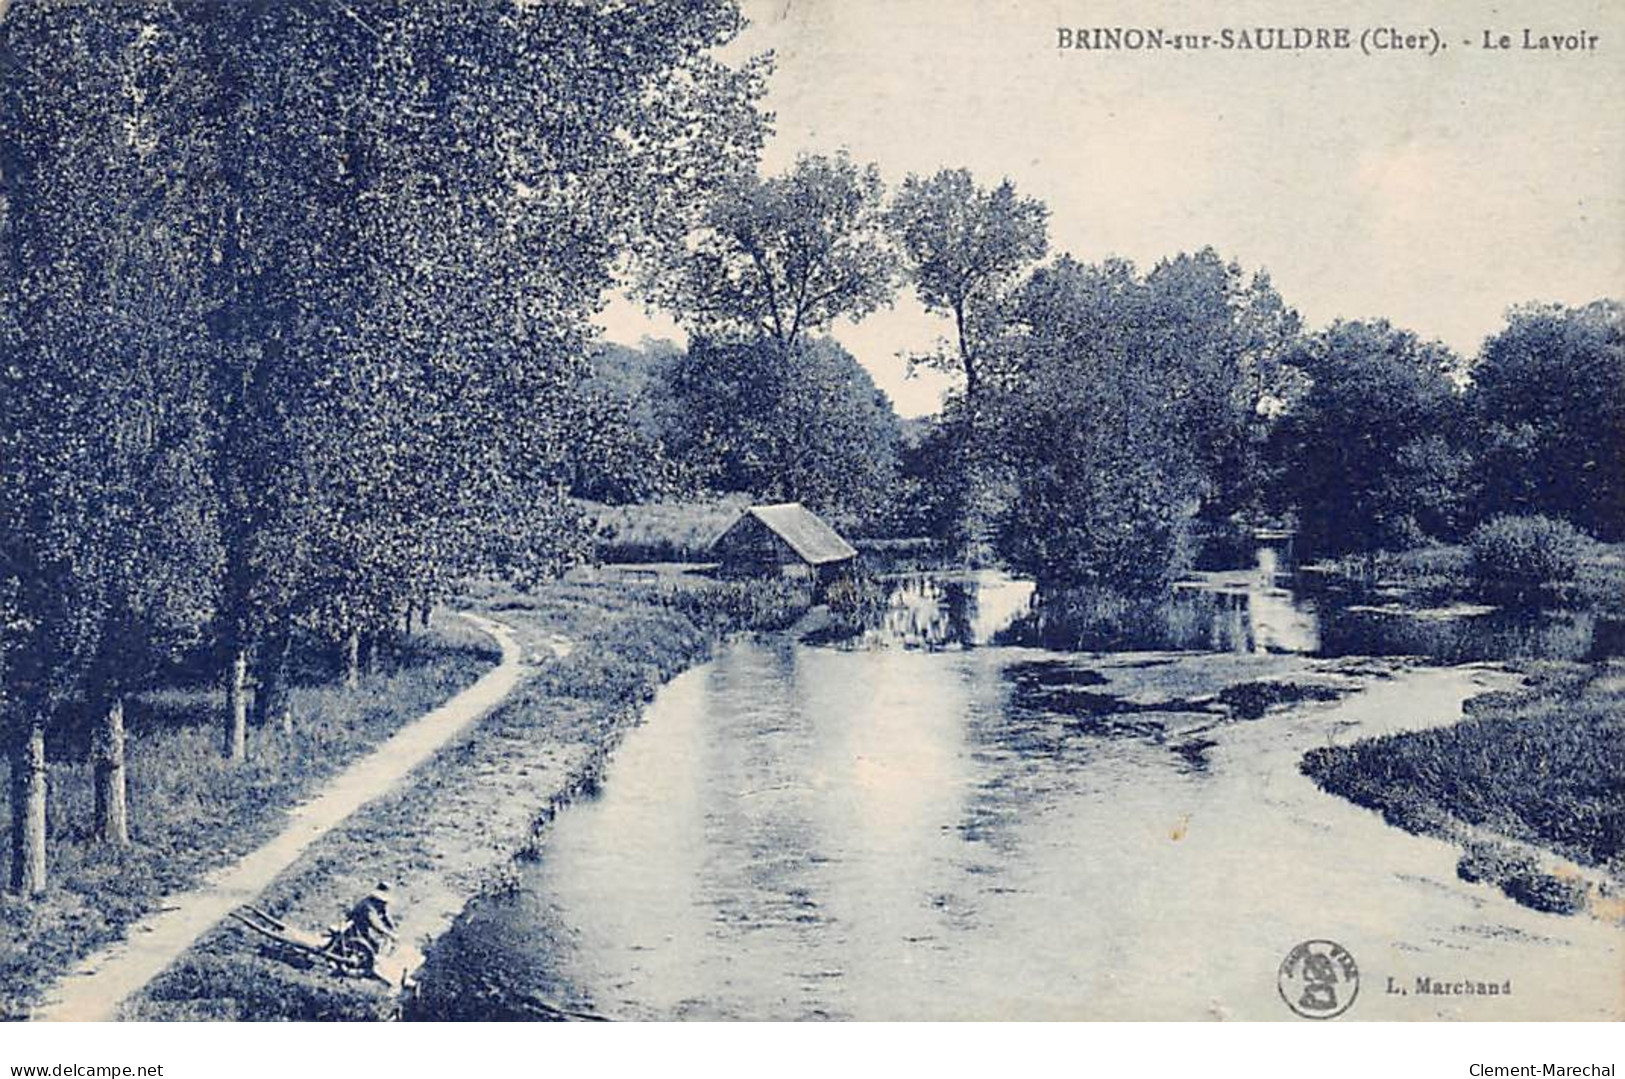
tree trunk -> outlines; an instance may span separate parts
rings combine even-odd
[[[125,701],[123,695],[115,690],[107,702],[94,748],[95,799],[94,837],[100,842],[121,846],[129,844],[126,754],[126,740],[124,722]]]
[[[344,685],[349,688],[355,688],[359,683],[361,671],[360,666],[360,634],[358,629],[352,629],[347,633],[344,643]]]
[[[25,896],[37,896],[45,891],[47,880],[46,849],[46,769],[44,723],[42,719],[34,718],[17,740],[12,763],[12,852],[11,885],[14,891]]]
[[[967,408],[971,418],[971,425],[974,430],[974,419],[979,399],[979,373],[968,341],[965,317],[964,303],[954,304],[953,312],[955,321],[958,348],[966,380],[966,398]]]
[[[286,733],[291,733],[293,725],[288,680],[288,668],[292,645],[292,631],[285,629],[276,634],[267,648],[262,649],[262,656],[257,672],[254,705],[254,721],[259,726],[277,725]]]
[[[233,654],[227,676],[227,727],[225,743],[225,755],[228,760],[239,761],[246,759],[246,741],[248,714],[248,649],[239,646]]]

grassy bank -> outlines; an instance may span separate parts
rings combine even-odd
[[[1437,604],[1485,600],[1483,583],[1475,576],[1471,551],[1467,546],[1440,544],[1393,552],[1378,552],[1370,557],[1352,555],[1304,567],[1307,581],[1354,593],[1381,592],[1414,602]],[[1597,545],[1580,561],[1572,580],[1565,582],[1550,599],[1553,605],[1577,608],[1616,618],[1625,618],[1625,544]]]
[[[1494,882],[1514,898],[1537,909],[1571,912],[1584,908],[1590,888],[1576,876],[1543,868],[1540,851],[1601,871],[1616,882],[1625,882],[1625,802],[1620,795],[1620,767],[1625,758],[1625,663],[1548,666],[1537,669],[1527,690],[1470,701],[1468,717],[1452,726],[1361,741],[1349,746],[1316,749],[1305,756],[1302,769],[1325,789],[1380,812],[1388,821],[1413,832],[1458,839],[1468,848],[1459,869],[1464,879]]]
[[[412,775],[401,788],[364,808],[305,855],[260,898],[263,906],[291,924],[318,927],[331,923],[379,878],[395,882],[403,939],[409,946],[440,938],[470,897],[504,889],[539,833],[562,807],[595,790],[605,759],[663,681],[708,656],[718,635],[732,630],[782,628],[805,613],[806,595],[781,582],[718,582],[689,576],[646,581],[601,572],[522,594],[495,585],[475,590],[467,605],[511,625],[537,668],[502,707]],[[398,1002],[384,987],[295,968],[268,954],[232,926],[222,925],[208,935],[126,1007],[128,1017],[140,1019],[374,1019],[388,1016]],[[455,990],[474,1001],[490,972],[476,963],[457,970],[471,981]],[[449,988],[431,980],[430,993]]]
[[[94,844],[86,838],[93,807],[92,771],[82,745],[58,739],[50,765],[48,818],[51,889],[43,899],[28,901],[9,895],[0,898],[0,1016],[24,1017],[46,987],[84,955],[123,935],[129,924],[156,909],[165,895],[195,885],[205,873],[250,852],[281,829],[287,809],[398,728],[457,692],[496,661],[495,647],[461,620],[441,617],[434,627],[380,656],[379,669],[353,690],[329,684],[296,686],[292,691],[293,733],[274,728],[251,730],[248,761],[233,765],[220,752],[225,704],[222,691],[176,687],[140,695],[129,701],[127,758],[132,843],[122,850]],[[0,782],[8,781],[7,766],[0,762]],[[0,821],[10,828],[9,804]]]

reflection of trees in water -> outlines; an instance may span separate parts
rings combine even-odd
[[[1077,653],[1160,650],[1218,652],[1295,652],[1319,655],[1416,655],[1446,662],[1525,657],[1585,659],[1622,653],[1625,625],[1574,612],[1520,613],[1441,617],[1351,609],[1324,595],[1306,596],[1278,586],[1278,563],[1261,557],[1255,573],[1216,573],[1164,597],[1139,598],[1100,592],[1079,592],[1013,605],[999,588],[1009,580],[926,574],[897,579],[861,640],[935,651],[984,645],[1033,645]],[[1080,778],[1137,752],[1130,745],[1156,745],[1159,749],[1139,765],[1162,758],[1175,770],[1200,779],[1212,741],[1176,733],[1210,707],[1196,702],[1164,702],[1152,708],[1125,702],[1100,688],[1105,679],[1075,658],[999,665],[992,695],[969,710],[966,731],[974,775],[957,829],[963,840],[1006,852],[1032,817],[1078,793]],[[1186,718],[1164,729],[1163,721],[1175,712]]]
[[[1255,587],[1187,587],[1176,589],[1171,598],[1142,600],[1110,594],[1076,594],[1045,598],[1000,637],[997,642],[1081,651],[1188,650],[1249,653],[1291,653],[1324,656],[1381,655],[1419,656],[1446,663],[1542,658],[1593,661],[1625,654],[1625,623],[1582,611],[1562,610],[1533,611],[1505,609],[1479,614],[1456,614],[1354,607],[1261,584]]]
[[[1003,855],[1014,851],[1019,831],[1073,788],[1074,774],[1088,762],[1092,754],[1087,739],[1068,727],[1064,716],[1020,705],[1006,687],[999,707],[974,712],[967,721],[967,742],[977,778],[966,798],[958,831],[965,842],[984,844]]]
[[[885,639],[905,645],[933,650],[974,645],[974,627],[977,608],[977,592],[974,586],[961,580],[919,576],[898,581],[891,600],[883,613],[879,631]]]
[[[1526,659],[1599,660],[1621,654],[1625,639],[1621,623],[1581,611],[1541,611],[1499,610],[1484,614],[1438,617],[1373,610],[1332,609],[1322,618],[1323,655],[1415,655],[1445,662]]]
[[[1179,589],[1170,596],[1133,596],[1107,591],[1079,591],[1043,596],[1028,615],[1018,620],[999,638],[999,643],[1022,644],[1061,650],[1100,652],[1158,650],[1251,651],[1252,629],[1244,597],[1218,592]]]
[[[972,579],[918,575],[892,581],[887,603],[876,607],[851,643],[882,643],[934,651],[971,647],[985,643],[978,628],[982,613],[981,582]]]

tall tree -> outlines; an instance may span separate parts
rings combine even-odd
[[[782,353],[790,353],[807,334],[825,329],[841,318],[857,320],[891,301],[896,260],[887,246],[882,205],[883,185],[875,165],[859,166],[843,151],[832,156],[802,155],[784,175],[765,179],[750,175],[736,176],[717,196],[698,227],[672,255],[673,261],[645,280],[645,292],[687,321],[694,332],[712,338],[768,341]]]
[[[1561,517],[1608,541],[1625,538],[1625,308],[1617,301],[1601,300],[1575,309],[1556,305],[1526,305],[1510,310],[1506,327],[1487,341],[1472,371],[1468,401],[1477,430],[1484,495],[1483,516],[1504,513],[1542,513]]]
[[[1010,390],[999,399],[999,425],[1017,490],[1007,509],[1000,533],[1001,550],[1013,565],[1035,577],[1045,592],[1101,588],[1133,595],[1157,595],[1189,563],[1189,528],[1202,488],[1201,460],[1183,430],[1188,423],[1179,389],[1183,373],[1169,366],[1159,340],[1161,325],[1152,291],[1131,264],[1117,259],[1091,267],[1065,257],[1031,275],[1014,309],[1023,331],[1014,348]]]
[[[0,624],[7,732],[16,748],[13,883],[30,893],[44,888],[45,733],[63,709],[91,704],[106,720],[98,744],[98,831],[123,839],[121,700],[162,654],[194,639],[211,614],[228,664],[227,755],[245,755],[251,665],[256,662],[266,716],[292,627],[353,631],[382,625],[471,566],[547,574],[585,553],[591,530],[565,496],[589,319],[622,258],[662,251],[689,228],[714,185],[710,160],[748,167],[760,146],[762,61],[726,64],[715,54],[743,25],[733,0],[666,5],[385,3],[371,4],[24,5],[3,11],[0,170],[5,186],[0,422]]]
[[[926,310],[951,315],[955,331],[954,355],[931,357],[938,365],[952,367],[964,376],[966,396],[974,408],[983,380],[984,353],[995,347],[1001,332],[1005,294],[1022,272],[1046,254],[1048,209],[1040,200],[1020,197],[1008,178],[992,189],[978,186],[968,169],[944,169],[926,179],[910,174],[899,189],[888,212],[889,225],[905,256],[906,272]]]
[[[720,1],[676,6],[406,4],[293,6],[202,13],[200,19],[240,20],[213,31],[224,201],[220,334],[223,353],[221,487],[228,500],[227,638],[231,641],[229,752],[241,755],[250,658],[261,655],[263,684],[273,684],[292,622],[339,637],[352,657],[363,632],[392,622],[404,605],[427,603],[451,577],[476,566],[529,577],[552,572],[587,550],[587,527],[566,497],[576,396],[591,315],[623,254],[662,249],[667,235],[682,231],[709,182],[701,162],[752,158],[759,141],[760,64],[727,67],[710,54],[740,29],[736,5]],[[273,139],[245,140],[241,132],[276,133]]]
[[[1179,402],[1179,429],[1183,440],[1193,448],[1202,479],[1202,515],[1211,522],[1220,522],[1239,512],[1258,509],[1264,491],[1263,446],[1270,429],[1269,403],[1287,395],[1293,379],[1284,362],[1301,333],[1300,319],[1274,288],[1267,273],[1245,274],[1237,261],[1226,261],[1210,247],[1161,261],[1146,276],[1146,347],[1154,352],[1168,379],[1169,390]]]
[[[1308,391],[1280,421],[1271,450],[1280,463],[1281,492],[1296,508],[1306,549],[1326,554],[1371,553],[1384,548],[1409,546],[1430,533],[1449,532],[1460,509],[1453,503],[1463,492],[1439,478],[1459,469],[1460,398],[1455,385],[1461,364],[1448,348],[1382,322],[1339,322],[1295,347],[1287,361],[1312,380]],[[1430,495],[1445,498],[1443,503],[1429,501]]]
[[[23,737],[12,775],[17,782],[13,883],[27,892],[43,887],[43,737],[52,720],[70,709],[96,712],[96,836],[117,844],[128,840],[122,722],[124,694],[145,682],[160,654],[196,641],[210,615],[214,546],[207,501],[206,416],[201,388],[207,360],[195,328],[202,310],[194,279],[174,270],[202,251],[178,185],[158,181],[155,118],[182,86],[172,20],[128,6],[81,11],[28,6],[14,11],[3,27],[13,66],[0,101],[0,137],[5,153],[6,392],[0,408],[4,501],[12,511],[0,526],[0,549],[25,630],[10,648],[17,687],[12,718]],[[67,99],[48,90],[72,80],[84,91]]]

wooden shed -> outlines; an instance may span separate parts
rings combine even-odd
[[[713,544],[712,549],[726,575],[759,575],[777,574],[828,579],[840,567],[855,560],[858,552],[828,524],[798,502],[749,507]]]

